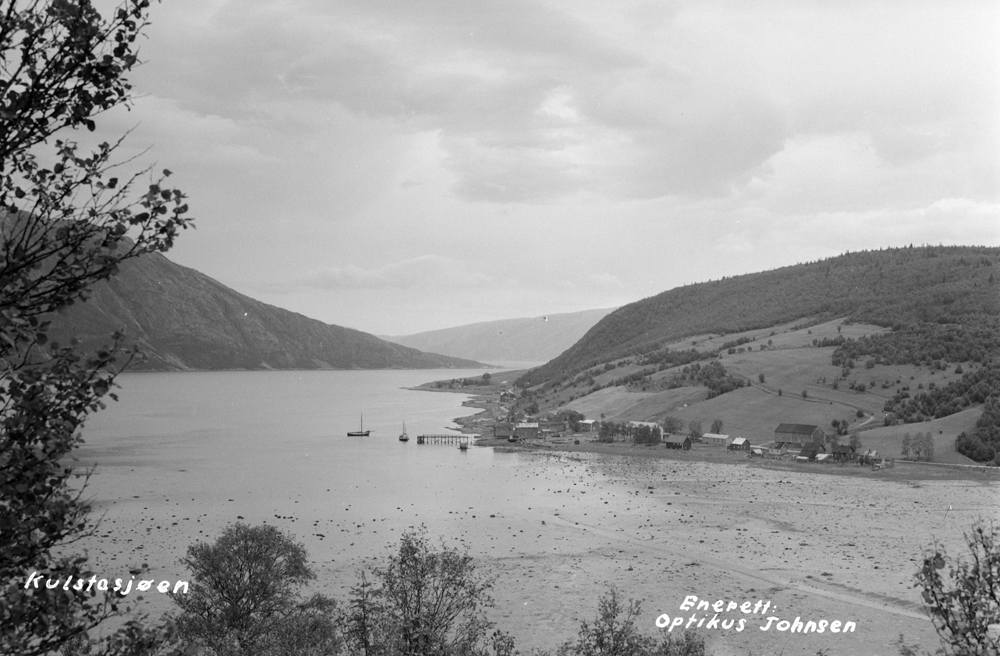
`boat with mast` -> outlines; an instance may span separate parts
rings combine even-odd
[[[357,431],[348,431],[347,436],[357,437],[355,436],[369,436],[371,430],[363,430],[363,412],[361,415],[361,420],[360,429]]]
[[[407,442],[409,439],[406,429],[405,424],[405,422],[403,422],[403,428],[402,432],[399,436],[399,441],[403,442]]]

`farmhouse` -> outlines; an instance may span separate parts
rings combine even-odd
[[[690,437],[679,435],[670,435],[664,440],[665,448],[675,449],[690,450],[691,448],[691,441]]]
[[[745,438],[741,437],[737,437],[729,444],[728,449],[734,451],[749,451],[751,447],[749,440]]]
[[[836,445],[832,447],[832,456],[835,461],[849,461],[854,460],[856,456],[854,447],[847,445]]]
[[[789,448],[801,448],[810,443],[815,442],[825,443],[826,437],[822,429],[815,425],[783,423],[776,428],[774,438],[775,442],[783,443]]]
[[[726,447],[730,440],[729,435],[710,433],[702,433],[702,440],[707,444],[715,446]]]
[[[596,420],[591,419],[587,420],[582,420],[577,423],[578,428],[578,432],[594,432],[596,424]]]

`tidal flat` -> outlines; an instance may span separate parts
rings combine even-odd
[[[610,584],[644,603],[639,627],[653,634],[659,616],[684,617],[717,655],[759,653],[895,654],[898,635],[931,651],[939,644],[913,584],[923,550],[936,540],[955,556],[965,550],[962,535],[978,517],[998,519],[998,483],[957,478],[925,481],[863,479],[751,467],[743,463],[685,461],[582,452],[496,453],[488,449],[397,442],[396,418],[405,414],[411,435],[439,431],[460,409],[461,395],[412,392],[399,399],[407,380],[428,377],[426,372],[387,372],[373,387],[391,389],[391,419],[365,413],[372,438],[342,438],[354,425],[359,396],[378,397],[378,390],[356,384],[360,377],[311,375],[302,380],[276,372],[228,372],[219,376],[184,377],[181,394],[171,381],[170,408],[163,408],[162,377],[126,382],[120,413],[94,425],[80,460],[99,464],[85,492],[101,521],[97,534],[85,542],[96,575],[113,578],[146,564],[149,579],[177,581],[189,575],[179,561],[191,543],[213,540],[231,522],[272,523],[304,543],[318,577],[311,589],[345,600],[360,568],[386,556],[407,528],[424,525],[431,539],[469,550],[486,574],[496,576],[494,622],[514,636],[520,649],[553,648],[576,635],[580,621],[595,617],[598,598]],[[766,611],[724,610],[713,624],[714,611],[680,608],[689,595],[708,601],[770,602]],[[796,618],[802,622],[856,622],[854,632],[791,632]],[[316,403],[328,398],[330,386],[344,394],[335,422]],[[139,605],[153,615],[172,608],[162,594],[149,594]],[[211,402],[197,403],[207,388],[222,390]]]

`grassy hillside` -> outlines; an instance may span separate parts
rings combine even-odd
[[[972,325],[996,331],[1000,307],[997,276],[1000,272],[1000,249],[983,247],[913,247],[847,254],[825,260],[677,288],[617,309],[592,328],[581,340],[551,362],[528,373],[521,382],[525,387],[552,380],[616,359],[653,352],[679,340],[708,334],[726,335],[797,322],[811,324],[845,316],[849,321],[900,327],[935,323],[939,325]]]
[[[999,248],[906,248],[848,255],[825,261],[672,290],[612,312],[571,349],[543,367],[530,371],[519,380],[526,402],[545,411],[574,410],[592,419],[658,421],[700,422],[704,430],[720,419],[725,433],[767,443],[779,423],[815,424],[829,434],[857,432],[865,445],[898,452],[903,433],[932,432],[936,462],[965,463],[1000,460],[1000,285],[996,279]],[[830,318],[836,309],[845,314]]]

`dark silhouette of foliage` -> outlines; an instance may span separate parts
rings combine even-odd
[[[495,579],[479,575],[471,555],[442,546],[440,550],[433,550],[422,528],[404,532],[397,552],[390,556],[386,567],[374,567],[361,575],[361,583],[352,589],[345,620],[345,635],[350,652],[367,656],[397,655],[424,656],[452,654],[470,656],[493,654],[507,656],[513,653],[513,641],[505,634],[496,630],[483,612],[494,605],[490,593]]]
[[[592,621],[582,621],[577,638],[563,644],[557,651],[557,656],[705,656],[704,640],[691,630],[675,636],[662,632],[659,639],[640,633],[636,621],[641,612],[641,602],[636,600],[624,601],[620,592],[613,586],[609,586],[607,591],[599,598],[597,617]]]
[[[996,399],[1000,399],[1000,362],[990,362],[972,371],[968,371],[959,379],[948,384],[919,392],[911,397],[904,388],[885,403],[886,424],[919,422],[929,418],[938,418],[950,415],[978,403],[983,403],[983,412],[972,434],[960,435],[955,448],[968,457],[981,462],[992,460],[994,456],[989,455],[990,448],[995,452],[1000,446],[1000,410]]]
[[[73,129],[95,130],[95,116],[130,101],[131,88],[126,76],[136,62],[136,40],[147,26],[148,0],[128,0],[104,18],[85,0],[0,0],[0,53],[3,78],[0,87],[0,399],[0,589],[0,652],[27,656],[50,653],[72,643],[103,654],[147,653],[164,640],[168,628],[144,629],[139,617],[127,622],[120,632],[93,643],[84,634],[121,610],[113,596],[94,601],[88,593],[60,589],[24,589],[24,577],[36,571],[51,579],[89,579],[85,558],[71,555],[67,547],[93,529],[79,490],[70,489],[68,459],[81,442],[80,428],[89,414],[99,410],[114,381],[114,370],[129,362],[118,335],[107,335],[108,346],[89,354],[51,339],[53,314],[86,299],[90,286],[113,275],[123,261],[151,252],[169,250],[178,231],[188,223],[183,193],[162,184],[169,171],[154,177],[146,171],[127,175],[114,160],[119,143],[103,143],[88,154],[63,135]]]
[[[898,325],[891,332],[842,341],[832,355],[832,364],[838,366],[865,356],[871,356],[865,366],[900,364],[930,364],[943,361],[960,362],[982,362],[1000,354],[1000,321],[984,317],[968,325],[957,325],[930,323],[912,324],[905,326]],[[955,373],[963,373],[959,365]]]
[[[986,656],[1000,654],[1000,576],[1000,535],[993,524],[979,521],[964,535],[968,553],[956,559],[951,558],[940,545],[936,544],[925,552],[921,568],[916,576],[927,612],[941,640],[944,653],[950,656]],[[947,568],[947,579],[944,574]]]
[[[632,437],[635,444],[644,445],[654,445],[659,444],[662,440],[662,430],[657,427],[643,425],[635,427],[632,433]]]
[[[336,604],[330,599],[318,594],[307,600],[300,599],[298,589],[316,577],[307,564],[307,554],[303,546],[274,527],[265,525],[253,527],[238,523],[226,529],[213,544],[199,543],[188,548],[187,555],[182,561],[192,572],[191,590],[186,594],[172,594],[172,599],[181,610],[177,623],[180,640],[187,645],[202,645],[218,656],[252,656],[259,653],[320,654],[338,648],[340,643],[336,620]]]

